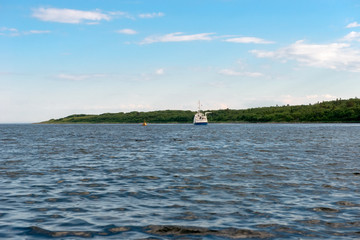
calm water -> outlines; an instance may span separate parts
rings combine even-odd
[[[212,124],[207,126],[179,125],[149,125],[145,127],[138,125],[0,125],[0,238],[27,239],[85,239],[230,239],[234,238],[285,239],[345,239],[360,238],[360,124]]]

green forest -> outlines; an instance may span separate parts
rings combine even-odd
[[[360,122],[360,99],[354,98],[353,99],[343,100],[339,99],[332,101],[321,102],[314,104],[290,106],[291,105],[282,106],[264,107],[239,110],[228,109],[220,110],[205,110],[213,113],[208,115],[208,119],[209,123],[305,123],[309,122],[324,123],[330,123],[334,122],[345,123],[351,123]],[[163,111],[140,112],[135,111],[126,113],[121,112],[117,113],[106,113],[98,115],[76,114],[58,119],[53,119],[43,122],[48,124],[57,123],[141,123],[145,121],[149,123],[192,123],[195,111],[169,110],[161,110]]]

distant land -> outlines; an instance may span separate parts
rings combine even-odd
[[[360,123],[360,99],[355,98],[344,100],[339,99],[332,101],[320,102],[315,104],[291,106],[289,105],[283,106],[263,107],[240,110],[227,109],[221,110],[205,110],[212,112],[208,117],[210,123],[313,123]],[[41,122],[42,124],[93,123],[140,123],[144,121],[151,123],[192,123],[195,111],[171,110],[161,110],[163,111],[139,112],[134,111],[126,113],[121,112],[117,113],[106,113],[98,115],[76,114],[58,119],[52,119],[47,121]]]

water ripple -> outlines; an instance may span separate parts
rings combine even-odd
[[[137,125],[0,125],[0,238],[25,239],[51,238],[66,239],[250,239],[359,239],[360,185],[360,166],[359,157],[360,125],[350,124],[223,124],[201,127],[181,125],[150,125],[145,128]]]

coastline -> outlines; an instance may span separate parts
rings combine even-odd
[[[234,109],[206,110],[202,112],[212,112],[208,117],[209,123],[360,123],[360,99],[355,98],[346,100],[337,100],[306,105],[261,107],[257,108],[243,109],[238,110]],[[40,122],[42,124],[73,123],[77,124],[81,123],[96,124],[103,123],[120,124],[137,124],[145,121],[152,124],[185,123],[192,123],[196,112],[188,110],[157,110],[159,111],[141,112],[130,112],[106,113],[97,115],[91,114],[74,114],[66,117]]]

